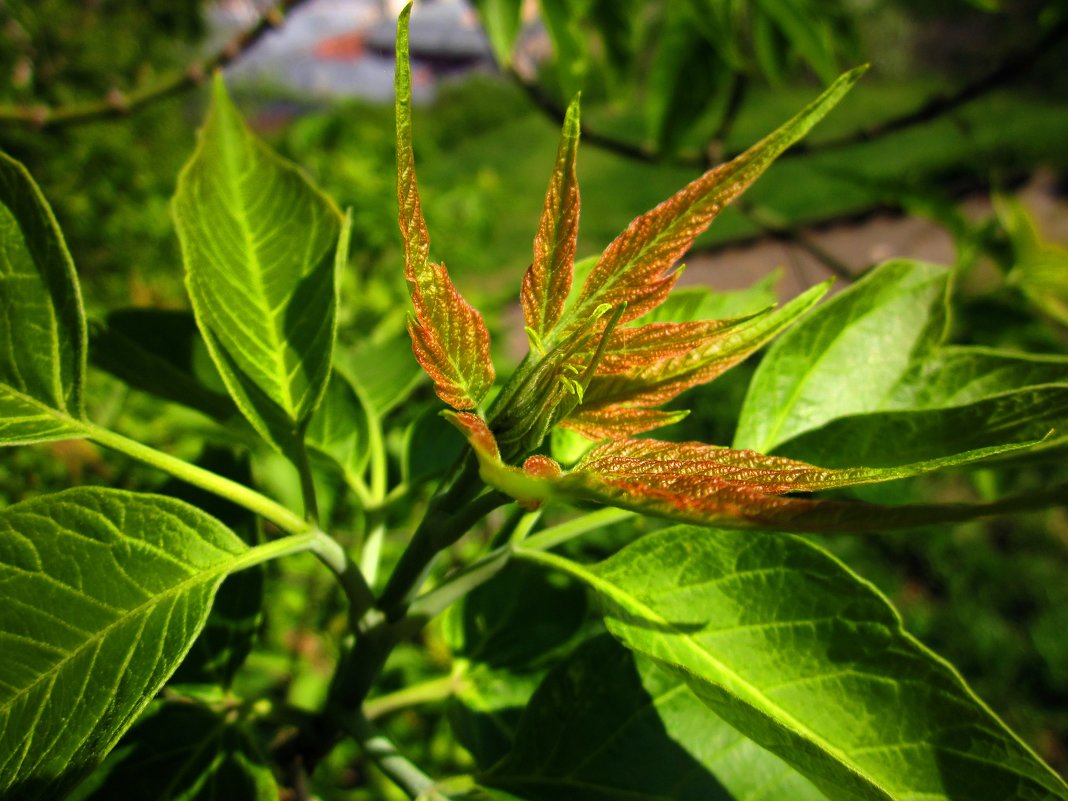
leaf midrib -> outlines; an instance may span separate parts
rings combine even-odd
[[[775,721],[780,725],[789,724],[795,733],[801,735],[844,768],[864,781],[871,787],[883,793],[888,799],[893,797],[879,782],[846,759],[848,755],[834,747],[767,697],[761,690],[720,662],[694,642],[691,637],[680,631],[669,621],[634,597],[624,592],[622,588],[585,569],[582,565],[555,555],[516,548],[516,556],[545,564],[569,573],[610,598],[625,609],[629,606],[631,611],[636,611],[650,621],[662,625],[669,630],[701,660],[710,664],[720,673],[733,679],[752,693],[755,698],[763,701],[781,717]],[[745,699],[739,699],[751,706]]]

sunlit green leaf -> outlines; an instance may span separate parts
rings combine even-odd
[[[338,262],[347,256],[342,217],[330,199],[318,191],[295,166],[277,156],[250,132],[232,103],[220,75],[215,78],[212,106],[199,137],[198,147],[179,178],[173,209],[186,269],[186,281],[198,323],[213,358],[235,402],[260,434],[285,454],[293,456],[300,427],[308,420],[325,391],[330,369],[336,319]]]
[[[701,704],[678,675],[660,668],[651,660],[634,656],[609,637],[603,635],[587,643],[549,674],[532,698],[517,733],[515,747],[507,757],[481,778],[482,783],[503,788],[529,801],[590,801],[626,798],[635,801],[756,801],[760,799],[789,799],[793,801],[818,801],[826,797],[784,762],[747,739]]]
[[[86,329],[80,293],[74,266],[52,211],[31,176],[21,164],[0,151],[0,445],[13,445],[81,436],[77,421],[83,417],[83,388],[86,354]]]
[[[249,547],[209,515],[174,499],[121,491],[83,488],[26,501],[0,512],[0,664],[0,793],[6,800],[57,799],[100,761],[176,668],[204,624],[215,590],[227,573],[248,564]]]
[[[326,393],[320,405],[313,415],[306,433],[307,446],[327,457],[351,482],[361,477],[370,455],[370,418],[363,402],[348,380],[339,371],[334,371],[331,375]]]
[[[889,261],[792,327],[770,348],[753,378],[738,424],[734,446],[768,453],[780,443],[838,417],[876,410],[913,362],[933,350],[944,336],[946,323],[945,300],[950,273],[944,268],[917,262]]]
[[[1068,786],[1011,733],[971,691],[955,671],[902,629],[900,618],[884,598],[835,559],[813,545],[788,536],[676,527],[642,538],[592,568],[548,554],[523,552],[523,557],[560,569],[588,583],[602,597],[608,629],[628,647],[674,673],[714,712],[751,739],[781,757],[832,799],[928,800],[1068,799]]]

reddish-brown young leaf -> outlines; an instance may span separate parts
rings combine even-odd
[[[476,408],[491,387],[495,376],[489,352],[489,335],[481,314],[465,301],[453,284],[444,265],[431,263],[429,259],[429,236],[422,212],[416,177],[412,140],[411,103],[411,73],[408,55],[408,39],[411,5],[400,14],[397,31],[396,102],[397,181],[399,220],[405,252],[405,274],[416,314],[407,325],[412,338],[415,357],[433,380],[436,393],[446,403],[458,409]]]
[[[733,320],[683,324],[656,323],[614,332],[607,350],[579,405],[563,423],[593,439],[627,437],[680,420],[677,413],[656,412],[653,408],[672,399],[687,389],[710,381],[760,348],[815,304],[828,289],[827,283],[812,288],[779,309]]]
[[[526,325],[539,337],[544,337],[559,321],[572,284],[580,204],[576,165],[579,136],[579,100],[577,96],[567,109],[553,173],[548,187],[543,213],[534,244],[534,259],[522,282],[521,299]]]
[[[755,181],[778,155],[803,136],[844,96],[866,69],[858,68],[840,77],[823,94],[796,116],[769,136],[730,162],[711,170],[647,213],[637,218],[608,247],[587,279],[568,322],[581,320],[600,304],[615,306],[627,303],[628,309],[621,323],[635,319],[656,306],[664,299],[676,280],[671,268],[722,209]]]

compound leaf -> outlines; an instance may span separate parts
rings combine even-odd
[[[25,167],[0,151],[0,445],[23,444],[82,436],[78,422],[83,416],[83,388],[86,354],[86,328],[80,292],[74,266],[52,211]]]
[[[249,131],[229,97],[220,73],[215,79],[212,104],[194,154],[181,173],[173,207],[193,309],[207,345],[232,397],[258,432],[281,452],[293,457],[299,432],[324,394],[330,371],[336,323],[338,265],[347,257],[346,223],[334,204],[308,181],[296,166],[276,155]]]
[[[226,574],[255,562],[247,545],[216,520],[183,502],[168,498],[115,490],[80,488],[19,503],[0,512],[0,654],[0,795],[8,801],[60,798],[103,758],[177,667],[204,624],[215,592]]]
[[[718,716],[760,745],[782,758],[834,801],[1067,799],[1068,785],[1047,767],[974,695],[954,669],[905,632],[896,611],[873,588],[821,549],[791,536],[702,529],[682,526],[646,536],[595,567],[587,567],[550,554],[523,552],[524,557],[562,570],[594,587],[604,604],[606,626],[624,645],[672,673]]]

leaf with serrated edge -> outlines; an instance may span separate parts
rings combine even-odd
[[[788,535],[753,534],[679,526],[641,538],[601,564],[589,567],[550,554],[520,551],[520,556],[561,570],[588,583],[603,600],[608,630],[632,650],[653,660],[682,679],[709,708],[748,737],[786,761],[835,801],[952,801],[1068,799],[1068,786],[1000,722],[950,666],[901,629],[901,618],[875,589],[819,548]]]
[[[843,75],[816,100],[776,131],[732,161],[709,171],[652,210],[637,218],[608,247],[587,279],[576,304],[566,317],[569,324],[585,319],[598,305],[628,304],[622,323],[642,316],[661,302],[675,283],[678,274],[667,272],[726,205],[745,190],[782,152],[808,132],[849,90],[866,69],[858,68]]]
[[[624,798],[634,801],[752,801],[782,799],[792,801],[826,801],[825,796],[780,759],[749,740],[701,704],[677,674],[664,670],[651,660],[631,654],[606,634],[585,643],[552,671],[533,696],[522,718],[511,753],[480,779],[482,783],[512,791],[528,801],[581,801]]]
[[[82,436],[78,421],[84,416],[82,394],[86,356],[86,328],[79,286],[71,257],[50,207],[25,167],[0,151],[0,445],[24,444]]]
[[[415,313],[408,325],[416,358],[434,382],[435,390],[442,401],[456,409],[472,409],[477,407],[493,384],[495,375],[489,353],[489,334],[481,314],[466,302],[454,286],[444,265],[429,262],[429,236],[421,209],[412,144],[411,97],[411,74],[408,39],[411,4],[401,13],[398,23],[396,45],[396,108],[397,182],[399,221],[405,252],[405,273]]]
[[[251,134],[228,96],[221,74],[216,74],[212,103],[194,154],[181,173],[172,206],[186,270],[186,281],[196,318],[212,356],[235,402],[259,433],[280,451],[293,458],[299,432],[322,398],[329,376],[336,326],[338,254],[348,254],[343,234],[349,228],[333,203],[313,186],[296,166],[278,156]]]
[[[526,325],[540,337],[545,337],[554,327],[561,317],[572,284],[580,205],[576,168],[576,161],[579,138],[579,99],[575,98],[567,109],[556,160],[534,246],[534,261],[523,278],[521,298]]]
[[[592,436],[617,438],[642,432],[679,419],[655,414],[651,408],[671,400],[687,389],[710,381],[763,346],[817,303],[830,285],[825,283],[811,288],[780,309],[736,320],[701,323],[653,323],[614,332],[605,355],[573,417],[563,423]],[[663,345],[673,336],[678,338],[672,346]],[[644,340],[651,340],[654,347],[642,347]],[[656,354],[658,344],[663,354]]]
[[[805,492],[893,480],[916,475],[1030,447],[1034,442],[989,447],[907,465],[884,468],[860,467],[832,470],[789,459],[691,442],[678,443],[644,439],[610,440],[588,451],[570,471],[522,468],[503,464],[492,432],[481,418],[471,414],[449,414],[450,421],[465,435],[477,456],[482,480],[530,507],[549,500],[591,501],[684,522],[737,527],[773,527],[793,531],[866,531],[971,519],[979,516],[1029,507],[1033,501],[1012,499],[988,505],[922,505],[887,507],[869,504],[783,497],[788,492]],[[1034,498],[1034,504],[1048,503],[1048,497]]]
[[[0,512],[0,654],[0,795],[7,801],[58,798],[99,762],[177,667],[203,625],[217,587],[227,573],[262,561],[262,556],[209,515],[174,499],[109,489],[80,488],[19,503]]]

